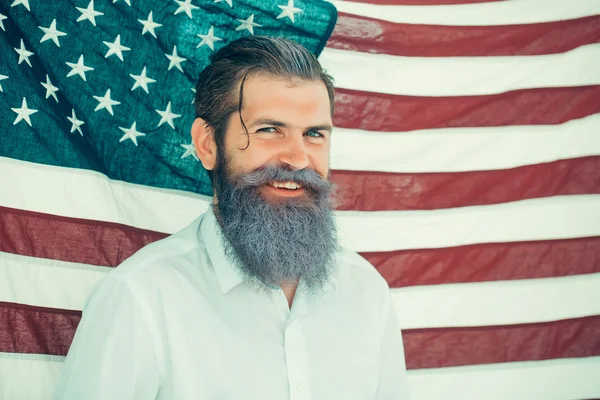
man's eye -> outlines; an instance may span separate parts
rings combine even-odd
[[[264,127],[266,128],[261,128],[256,131],[258,132],[262,132],[273,133],[277,132],[276,128],[272,127]]]
[[[306,132],[306,134],[307,136],[317,138],[324,137],[324,135],[317,131],[310,131]]]

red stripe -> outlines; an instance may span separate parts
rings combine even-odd
[[[81,317],[81,311],[63,310],[30,306],[12,303],[0,302],[0,352],[25,353],[59,355],[66,356]]]
[[[583,194],[600,194],[600,155],[521,167],[505,170],[480,171],[453,173],[390,173],[336,170],[331,172],[331,180],[338,186],[337,197],[337,209],[344,210],[377,211],[384,210],[428,210],[478,205],[486,205],[528,199],[560,195]]]
[[[527,89],[492,95],[448,97],[422,97],[393,95],[340,89],[336,89],[334,123],[336,127],[374,131],[387,131],[392,132],[425,129],[460,127],[485,127],[515,125],[548,125],[559,124],[600,112],[600,85],[591,86]]]
[[[427,329],[407,330],[403,332],[407,369],[433,368],[466,365],[553,359],[560,358],[586,357],[600,355],[600,316],[553,322],[507,326]],[[0,303],[0,352],[47,354],[65,356],[74,336],[81,313],[65,310],[47,309],[10,303]]]
[[[51,259],[95,265],[115,267],[145,245],[167,236],[166,234],[135,228],[121,224],[99,221],[71,218],[16,209],[0,207],[0,251],[34,257]]]
[[[399,251],[380,253],[361,253],[365,258],[375,266],[391,287],[453,283],[555,277],[600,272],[600,237],[563,240],[472,245],[450,248]],[[74,219],[5,208],[0,208],[0,226],[5,228],[0,231],[0,251],[35,257],[97,265],[116,266],[144,245],[167,235],[110,223]]]
[[[568,20],[542,23],[495,26],[450,26],[396,23],[344,13],[340,13],[332,35],[327,43],[327,47],[331,48],[369,53],[374,53],[404,56],[433,57],[468,56],[495,56],[538,55],[560,53],[568,51],[584,45],[600,42],[600,15]]]
[[[379,272],[393,289],[408,286],[525,279],[534,279],[567,276],[600,272],[600,237],[544,241],[480,244],[448,248],[361,253]]]
[[[587,357],[600,355],[600,316],[589,317],[543,323],[503,326],[463,328],[452,328],[409,330],[403,332],[407,369],[434,368],[480,364],[542,360],[565,358]]]

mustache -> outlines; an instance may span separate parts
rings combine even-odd
[[[267,165],[245,175],[239,178],[237,183],[240,188],[247,187],[255,187],[266,184],[272,181],[293,181],[298,183],[304,188],[316,193],[330,193],[335,189],[335,185],[329,181],[321,177],[316,171],[309,169],[295,170],[274,165]]]

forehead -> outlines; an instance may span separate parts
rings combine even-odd
[[[288,123],[303,122],[304,125],[330,123],[331,121],[329,96],[325,84],[321,81],[290,80],[266,75],[250,76],[244,84],[242,109],[244,120],[259,118],[285,119]]]

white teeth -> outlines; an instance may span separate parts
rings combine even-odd
[[[301,188],[301,185],[291,181],[283,182],[277,181],[273,181],[268,184],[277,188],[284,188],[293,190],[296,189]]]
[[[284,185],[285,188],[290,189],[297,189],[299,186],[296,184],[292,182],[285,182]]]

